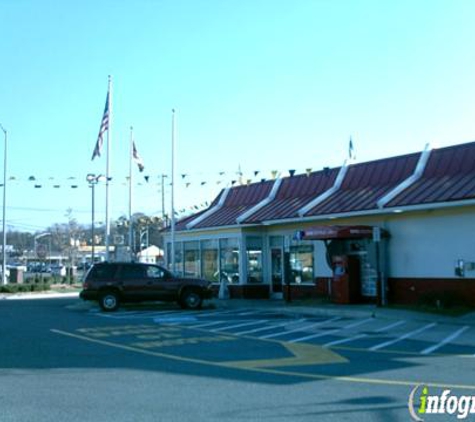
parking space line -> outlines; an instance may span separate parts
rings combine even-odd
[[[403,320],[392,323],[379,329],[374,331],[375,333],[379,333],[390,330],[391,329],[401,325],[405,323],[406,321],[407,320]]]
[[[222,324],[227,323],[230,321],[225,321],[221,320],[219,321],[215,321],[203,323],[204,324],[193,325],[193,328],[202,328],[210,326]]]
[[[329,347],[346,343],[363,338],[367,337],[368,335],[363,333],[363,334],[356,335],[348,338],[345,338],[329,342],[323,345],[323,347]]]
[[[304,327],[292,330],[285,331],[271,334],[259,337],[261,339],[267,339],[281,336],[297,332],[303,332],[307,331],[307,330],[321,325],[332,322],[343,319],[341,318],[343,317],[333,317],[333,318],[308,325]]]
[[[465,331],[469,328],[471,327],[468,326],[464,326],[458,330],[442,340],[438,343],[431,346],[421,351],[421,354],[426,355],[427,355],[442,347],[458,337]]]
[[[254,325],[267,322],[269,320],[254,320],[254,321],[238,324],[233,325],[229,326],[222,327],[217,329],[210,330],[210,331],[215,332],[223,331],[231,329],[243,327],[245,326]]]
[[[281,327],[286,326],[292,325],[297,323],[301,323],[305,321],[305,319],[299,319],[299,320],[288,322],[290,321],[287,321],[283,323],[272,325],[268,325],[264,327],[260,327],[255,329],[243,331],[242,332],[234,333],[236,335],[245,335],[252,334],[258,332],[269,330]]]
[[[400,336],[396,338],[376,345],[368,349],[368,350],[372,351],[376,351],[406,339],[429,329],[437,325],[437,323],[430,323],[418,329],[405,334]]]
[[[309,335],[295,339],[290,340],[289,342],[291,343],[300,342],[320,337],[322,337],[333,334],[340,331],[356,327],[362,325],[366,323],[375,320],[372,318],[367,318],[367,319],[355,322],[355,323],[339,328],[334,329],[326,332]]]

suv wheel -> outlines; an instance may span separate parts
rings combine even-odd
[[[117,292],[111,291],[109,291],[102,294],[99,299],[99,304],[103,311],[109,312],[117,310],[119,306],[120,302],[119,296]]]
[[[185,289],[181,295],[180,300],[180,304],[182,308],[193,309],[200,309],[203,301],[201,294],[199,292],[189,289]]]

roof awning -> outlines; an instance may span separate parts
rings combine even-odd
[[[389,237],[389,233],[385,230],[377,227],[361,225],[333,225],[329,226],[317,226],[297,232],[297,237],[302,240],[321,240],[344,239],[360,239],[373,238],[379,234],[377,234],[378,228],[380,237]]]

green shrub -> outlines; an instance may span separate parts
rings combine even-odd
[[[34,280],[34,282],[26,283],[22,284],[12,283],[5,285],[0,286],[0,293],[16,293],[31,292],[35,292],[48,291],[51,287],[49,283],[45,282],[41,282]]]

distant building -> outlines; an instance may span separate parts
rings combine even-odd
[[[217,283],[228,282],[231,297],[266,297],[290,294],[294,297],[330,296],[335,302],[384,301],[395,303],[415,303],[434,300],[454,300],[475,305],[475,142],[362,163],[346,163],[340,167],[227,188],[222,191],[208,209],[177,222],[176,228],[175,265],[177,272],[192,276],[201,276]],[[167,266],[171,266],[170,232],[165,233]]]

